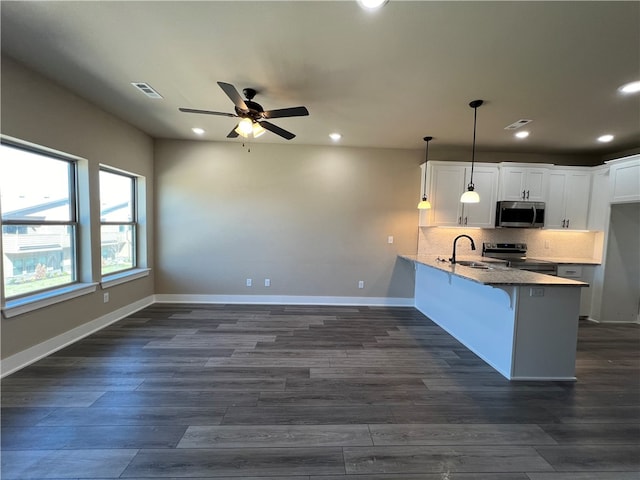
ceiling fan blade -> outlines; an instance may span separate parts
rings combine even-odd
[[[191,113],[204,114],[222,116],[233,117],[237,117],[237,115],[229,113],[204,110],[203,110],[184,108],[179,108],[179,111],[187,113]]]
[[[269,122],[265,121],[259,121],[258,123],[267,130],[268,130],[288,140],[294,139],[295,134],[291,133]]]
[[[217,83],[232,101],[238,109],[244,112],[248,112],[249,109],[240,95],[236,88],[232,85],[227,83],[221,82],[217,82]]]
[[[302,106],[298,106],[300,107],[295,107],[279,109],[267,111],[263,112],[264,118],[272,119],[273,118],[294,117],[299,116],[308,116],[309,112],[306,107]]]
[[[239,136],[239,135],[236,131],[237,126],[232,129],[227,136],[227,138],[235,138]]]

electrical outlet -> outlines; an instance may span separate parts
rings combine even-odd
[[[364,287],[364,282],[365,281],[362,280],[358,281],[358,287],[359,289],[363,289]]]
[[[544,288],[542,287],[534,287],[530,288],[530,296],[533,297],[543,297],[544,295]]]
[[[391,235],[389,235],[387,240],[388,244],[393,244],[394,242],[394,237]]]
[[[246,285],[247,287],[251,287],[252,285],[252,280],[251,278],[247,278],[246,281]]]
[[[270,287],[270,280],[269,278],[265,278],[264,281],[264,286],[266,287]]]
[[[108,303],[110,299],[110,297],[109,292],[104,292],[103,295],[103,303]]]

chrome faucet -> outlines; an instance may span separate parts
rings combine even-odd
[[[456,244],[457,240],[463,237],[465,237],[469,239],[471,243],[471,250],[476,250],[475,244],[473,240],[470,236],[464,234],[456,237],[453,242],[453,248],[452,257],[449,259],[452,264],[456,264]]]

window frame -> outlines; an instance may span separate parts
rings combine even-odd
[[[100,165],[99,172],[104,172],[128,178],[131,182],[131,189],[130,193],[131,203],[131,221],[127,222],[119,221],[103,221],[100,214],[100,256],[101,260],[100,275],[103,282],[113,278],[117,278],[123,275],[127,275],[133,271],[139,270],[138,256],[139,234],[138,207],[138,197],[139,189],[138,182],[139,178],[137,175],[105,165]],[[131,237],[132,247],[132,263],[131,267],[114,271],[113,272],[103,273],[102,266],[102,226],[130,226],[132,233]],[[100,205],[102,204],[101,197],[102,191],[99,191]]]
[[[79,214],[78,171],[78,160],[72,156],[36,145],[13,141],[2,136],[0,141],[2,145],[59,161],[63,161],[68,164],[69,200],[69,220],[53,220],[5,219],[0,205],[0,240],[4,241],[2,231],[4,226],[11,225],[17,227],[63,226],[70,229],[70,245],[72,269],[71,274],[71,281],[51,286],[28,291],[20,294],[8,296],[3,268],[2,269],[2,288],[3,298],[9,302],[19,302],[30,297],[39,296],[46,296],[57,290],[73,288],[79,284],[79,276],[81,269],[80,261]]]

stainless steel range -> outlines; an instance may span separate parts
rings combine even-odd
[[[527,245],[523,243],[483,243],[482,256],[485,257],[498,259],[506,261],[507,267],[550,275],[557,275],[557,264],[548,261],[528,259],[526,256],[527,250]]]

